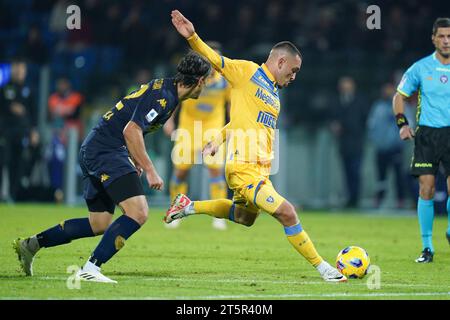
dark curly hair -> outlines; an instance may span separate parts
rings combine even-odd
[[[195,86],[201,77],[208,76],[211,71],[211,64],[203,57],[194,51],[190,50],[180,61],[177,67],[177,73],[175,76],[175,81],[187,87]]]
[[[441,17],[436,19],[433,25],[432,32],[433,35],[436,35],[438,27],[439,28],[446,28],[450,27],[450,18],[447,18]]]

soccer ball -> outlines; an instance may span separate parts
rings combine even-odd
[[[370,259],[368,253],[362,248],[355,246],[350,246],[340,251],[336,259],[336,266],[340,273],[344,275],[348,278],[357,278],[361,279],[367,274],[370,263]]]

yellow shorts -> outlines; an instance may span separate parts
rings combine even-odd
[[[225,168],[225,175],[229,188],[234,191],[233,202],[240,205],[244,205],[248,210],[257,212],[261,209],[270,214],[274,214],[278,208],[285,200],[282,196],[277,193],[272,184],[269,178],[270,170],[270,164],[266,165],[251,163],[245,163],[227,162]]]
[[[208,141],[212,140],[211,133],[209,136],[207,131],[211,132],[215,131],[220,132],[220,130],[223,126],[223,122],[211,121],[202,123],[201,129],[195,128],[193,123],[180,123],[178,128],[177,135],[171,157],[174,167],[181,170],[188,170],[195,164],[203,164],[212,169],[219,169],[223,168],[225,161],[225,150],[224,143],[219,149],[219,150],[214,157],[208,156],[202,159],[202,150]]]

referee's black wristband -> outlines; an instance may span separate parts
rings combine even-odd
[[[395,116],[396,120],[396,123],[399,129],[403,127],[404,126],[409,124],[407,119],[404,114],[400,113]]]

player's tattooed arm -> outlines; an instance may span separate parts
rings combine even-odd
[[[149,184],[150,188],[158,190],[163,190],[163,181],[158,174],[151,160],[146,151],[145,144],[143,137],[143,133],[141,127],[131,120],[125,127],[123,131],[124,137],[126,142],[127,148],[131,156],[135,161],[137,166],[141,168],[145,171],[147,180]]]

